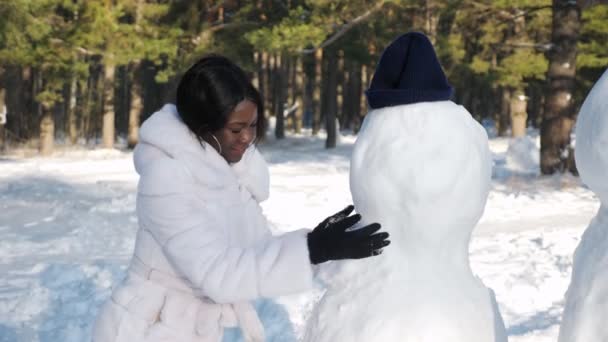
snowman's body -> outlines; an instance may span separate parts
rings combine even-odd
[[[507,340],[504,325],[493,294],[472,272],[469,265],[468,250],[471,233],[483,212],[490,186],[491,158],[485,131],[464,108],[449,101],[439,101],[388,107],[371,111],[367,116],[354,148],[351,164],[351,190],[356,208],[366,222],[380,222],[383,228],[390,233],[392,243],[381,256],[364,260],[335,263],[323,271],[328,288],[313,314],[306,332],[305,341],[314,342],[366,341],[435,342],[491,342]]]
[[[604,342],[608,341],[608,177],[608,71],[606,71],[590,92],[581,109],[577,120],[575,156],[577,165],[582,181],[597,194],[601,202],[599,211],[586,230],[579,245],[575,250],[572,278],[566,297],[566,302],[558,342],[588,342],[593,341]]]

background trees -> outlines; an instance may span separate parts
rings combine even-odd
[[[482,0],[339,0],[252,0],[196,1],[174,0],[0,0],[0,106],[5,103],[8,114],[7,123],[0,130],[0,145],[4,148],[22,145],[37,146],[42,154],[51,154],[55,140],[65,144],[88,144],[112,147],[117,139],[131,147],[137,143],[137,130],[142,120],[167,101],[171,101],[179,73],[204,53],[221,53],[233,58],[248,71],[266,99],[266,116],[274,118],[274,136],[280,140],[288,130],[298,132],[308,126],[313,135],[326,128],[328,149],[335,146],[338,128],[357,131],[367,110],[363,92],[368,85],[380,53],[389,42],[402,33],[413,30],[424,31],[433,42],[456,93],[454,101],[464,105],[478,120],[494,125],[498,135],[523,135],[527,126],[539,128],[541,136],[541,168],[543,173],[575,171],[571,150],[570,134],[582,99],[608,64],[608,5],[599,1],[533,0],[500,1]]]

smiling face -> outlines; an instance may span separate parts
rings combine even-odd
[[[254,141],[256,137],[256,133],[258,117],[257,107],[254,102],[247,100],[240,101],[232,112],[228,116],[227,121],[224,127],[214,132],[213,135],[217,138],[218,142],[211,138],[206,140],[212,146],[230,163],[236,163],[241,159],[245,151]],[[217,146],[219,141],[221,149]]]

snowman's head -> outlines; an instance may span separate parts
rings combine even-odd
[[[585,100],[579,114],[576,124],[576,136],[575,157],[577,168],[580,174],[582,181],[592,189],[600,198],[604,205],[608,204],[608,89],[608,69],[594,86]]]
[[[356,142],[351,162],[350,184],[354,203],[358,211],[366,221],[377,221],[386,225],[389,219],[393,227],[386,228],[428,234],[433,238],[439,234],[433,227],[443,230],[455,228],[455,233],[464,232],[469,233],[482,215],[490,187],[491,173],[491,161],[486,132],[463,107],[447,100],[389,107],[371,111],[367,116]],[[397,222],[400,227],[394,227]]]

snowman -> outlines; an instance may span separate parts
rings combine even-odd
[[[566,294],[566,302],[558,342],[575,342],[608,341],[608,257],[608,99],[608,69],[595,85],[585,100],[579,114],[576,125],[576,136],[575,159],[582,180],[599,198],[601,205],[598,213],[584,233],[581,241],[575,251],[571,283]]]
[[[449,101],[452,92],[430,42],[424,34],[412,32],[401,36],[391,43],[383,53],[370,86],[366,93],[370,108],[356,142],[351,161],[350,186],[355,207],[365,222],[378,222],[390,233],[392,243],[380,256],[359,261],[334,263],[319,271],[327,289],[309,319],[304,340],[310,342],[372,341],[429,342],[484,342],[507,341],[505,328],[493,294],[470,269],[468,249],[472,231],[482,215],[490,188],[491,174],[491,159],[486,132],[463,107]]]

